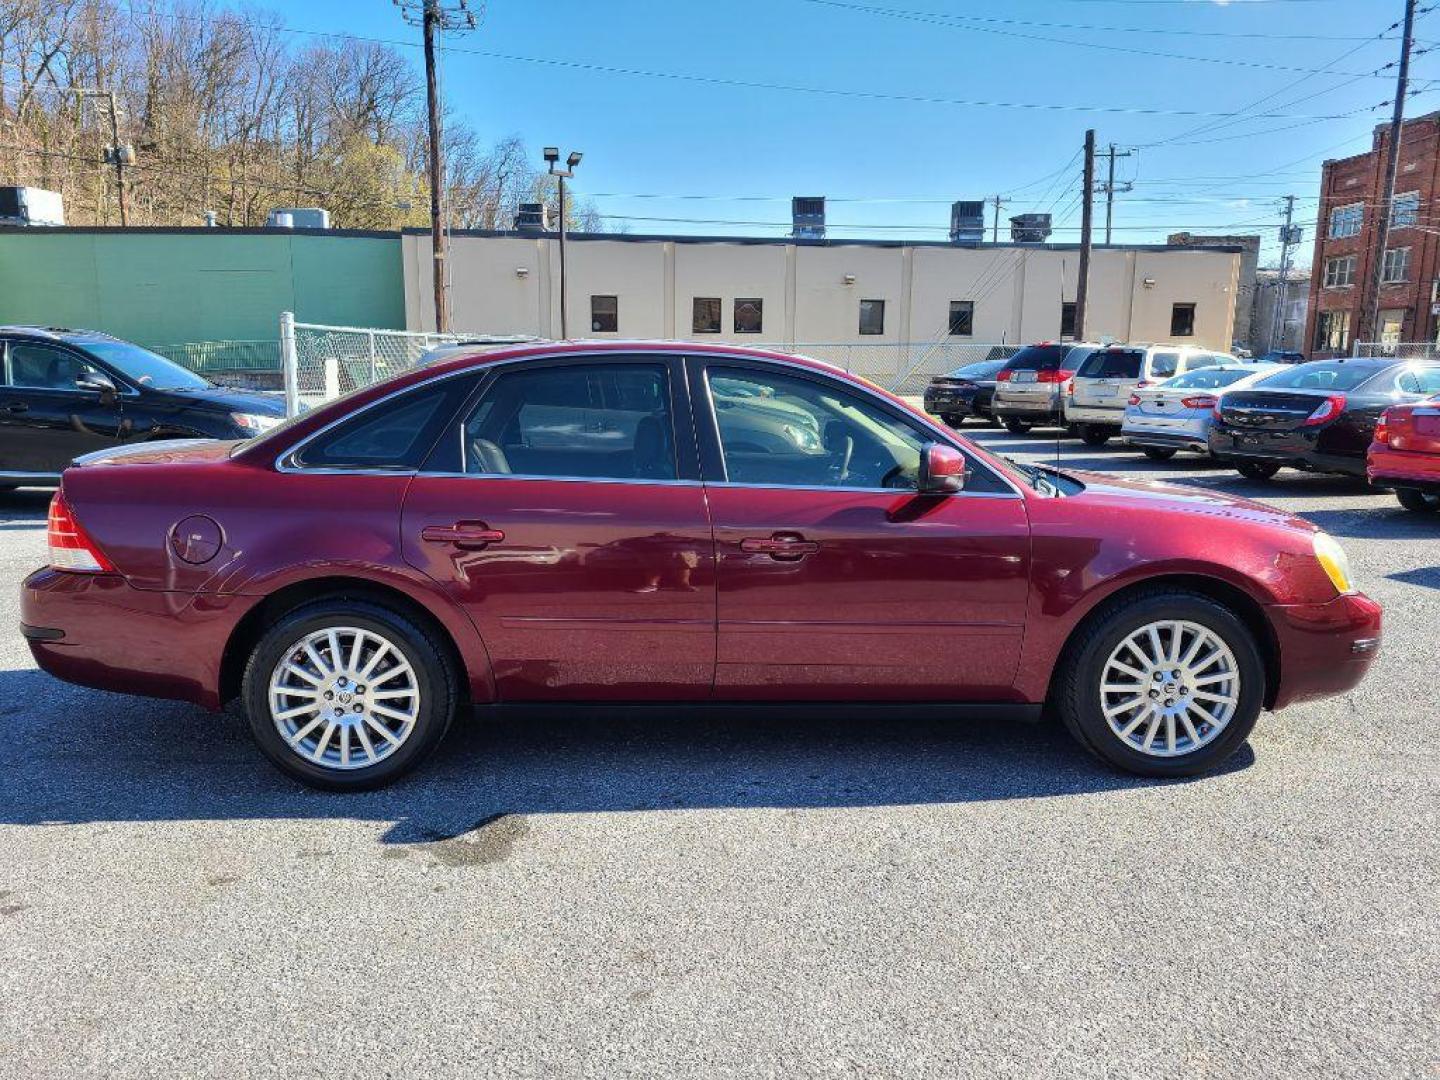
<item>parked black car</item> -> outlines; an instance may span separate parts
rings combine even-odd
[[[1366,477],[1366,453],[1377,421],[1388,406],[1410,402],[1440,392],[1440,363],[1401,361],[1390,358],[1359,358],[1308,362],[1273,374],[1247,389],[1228,392],[1220,399],[1218,418],[1209,433],[1209,446],[1216,459],[1231,463],[1248,479],[1269,479],[1282,467]]]
[[[1284,350],[1270,350],[1254,360],[1258,363],[1299,364],[1306,362],[1304,354],[1298,351]]]
[[[997,373],[1007,365],[1008,357],[974,362],[933,378],[924,393],[924,408],[929,413],[940,417],[948,426],[957,427],[969,417],[990,418]]]
[[[285,417],[282,396],[222,388],[171,361],[131,343],[92,331],[7,325],[0,328],[0,489],[25,484],[54,484],[73,458],[92,451],[159,439],[195,437],[221,439],[245,438],[269,429]]]

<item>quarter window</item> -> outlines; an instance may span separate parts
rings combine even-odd
[[[1395,283],[1408,281],[1410,264],[1411,247],[1387,248],[1384,253],[1382,269],[1382,281],[1386,283]]]
[[[513,371],[500,376],[464,423],[462,438],[466,472],[474,474],[631,480],[675,480],[677,475],[667,374],[663,364],[581,364]]]
[[[734,334],[758,334],[763,332],[763,300],[759,298],[737,298],[734,302]]]
[[[13,342],[9,346],[5,372],[5,384],[14,387],[23,388],[73,391],[77,389],[75,381],[80,374],[99,370],[73,353],[50,345]]]
[[[1324,267],[1324,287],[1328,288],[1350,286],[1354,281],[1356,262],[1356,256],[1350,255],[1326,260]]]
[[[446,423],[474,384],[472,379],[457,377],[411,391],[363,410],[307,444],[294,457],[295,464],[305,468],[410,471],[418,469]]]
[[[1172,306],[1172,315],[1170,333],[1171,337],[1184,337],[1193,336],[1195,331],[1195,321],[1196,303],[1177,303]]]
[[[884,335],[885,301],[878,299],[861,299],[859,310],[859,335]]]
[[[957,301],[951,300],[949,306],[949,336],[973,336],[974,301]]]
[[[1329,237],[1333,239],[1352,237],[1359,234],[1363,219],[1363,203],[1355,203],[1334,207],[1330,210],[1329,224]]]
[[[591,331],[599,333],[618,333],[618,297],[614,295],[591,295]]]
[[[1414,191],[1395,195],[1391,205],[1390,228],[1396,228],[1412,227],[1417,224],[1419,205],[1419,191]]]
[[[722,302],[720,298],[704,297],[695,297],[693,301],[692,318],[692,332],[696,334],[719,334],[721,330],[721,314]]]

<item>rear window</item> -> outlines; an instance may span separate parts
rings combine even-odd
[[[1377,374],[1377,368],[1372,365],[1322,361],[1299,365],[1277,373],[1261,380],[1255,386],[1267,389],[1302,389],[1344,391],[1354,390]]]
[[[1241,369],[1200,369],[1169,380],[1166,384],[1167,388],[1182,389],[1215,389],[1227,386],[1257,373]]]
[[[1008,361],[1005,366],[1008,370],[1045,371],[1058,370],[1072,347],[1066,345],[1037,345],[1024,348]]]
[[[1144,356],[1143,350],[1120,350],[1104,349],[1092,353],[1081,366],[1078,372],[1078,377],[1103,378],[1116,378],[1139,379]]]

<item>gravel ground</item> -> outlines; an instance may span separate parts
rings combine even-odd
[[[1161,468],[1122,450],[1063,444],[1074,464],[1165,477],[1260,497],[1306,515],[1345,541],[1365,590],[1387,605],[1387,646],[1367,682],[1349,697],[1264,716],[1251,743],[1219,777],[1162,784],[1118,776],[1089,760],[1049,725],[959,724],[932,717],[657,714],[617,718],[558,712],[458,730],[419,776],[379,794],[339,797],[302,790],[263,764],[238,718],[67,686],[37,672],[16,632],[0,639],[0,1068],[3,1076],[292,1076],[1435,1077],[1440,1069],[1440,875],[1434,658],[1440,651],[1440,519],[1420,520],[1349,482],[1287,473],[1265,486],[1183,457]],[[18,580],[42,560],[45,493],[0,495],[0,621],[14,626]],[[1020,457],[1051,457],[1055,444],[991,431],[978,437]]]

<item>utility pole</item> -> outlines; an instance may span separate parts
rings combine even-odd
[[[1366,282],[1366,299],[1356,340],[1377,341],[1380,293],[1384,269],[1384,255],[1388,241],[1408,81],[1413,26],[1416,4],[1415,0],[1406,0],[1401,49],[1392,119],[1390,127],[1383,185],[1377,207],[1379,214],[1371,256],[1370,272]]]
[[[1106,155],[1108,159],[1108,176],[1107,181],[1102,187],[1106,195],[1105,242],[1108,246],[1111,241],[1114,195],[1117,190],[1127,192],[1133,190],[1133,184],[1125,181],[1122,186],[1117,188],[1115,180],[1115,161],[1117,157],[1128,157],[1133,155],[1134,150],[1118,151],[1115,143],[1110,143]]]
[[[133,146],[120,143],[118,109],[114,91],[86,88],[72,88],[72,92],[82,99],[89,97],[106,99],[108,106],[108,119],[112,137],[111,143],[105,150],[103,157],[105,163],[113,165],[116,173],[119,213],[122,228],[128,225],[128,204],[124,168],[135,163],[135,154]]]
[[[448,287],[448,242],[444,201],[444,175],[440,94],[436,61],[436,37],[439,32],[447,30],[461,31],[476,29],[477,17],[468,7],[469,0],[456,0],[453,6],[442,6],[439,0],[394,0],[408,23],[421,26],[423,34],[427,95],[431,220],[435,319],[437,332],[448,333],[451,327]]]
[[[563,170],[558,164],[559,156],[559,147],[544,147],[543,156],[548,166],[548,172],[557,178],[558,188],[559,265],[560,277],[560,318],[561,340],[568,340],[568,287],[566,265],[566,234],[567,230],[565,180],[574,176],[574,171],[584,156],[579,152],[571,152],[567,158],[566,166]]]
[[[1074,338],[1077,342],[1086,340],[1086,323],[1089,269],[1091,257],[1095,152],[1095,129],[1087,129],[1085,138],[1082,207],[1081,244],[1076,294]]]
[[[998,243],[998,233],[1002,206],[1006,204],[1001,195],[997,194],[992,199],[995,210],[995,214],[992,229],[992,243]]]
[[[1282,251],[1277,285],[1274,316],[1273,316],[1268,348],[1272,351],[1277,348],[1277,340],[1283,345],[1284,322],[1288,288],[1287,279],[1291,245],[1299,241],[1299,230],[1292,225],[1295,196],[1286,195],[1286,219],[1281,231]]]

